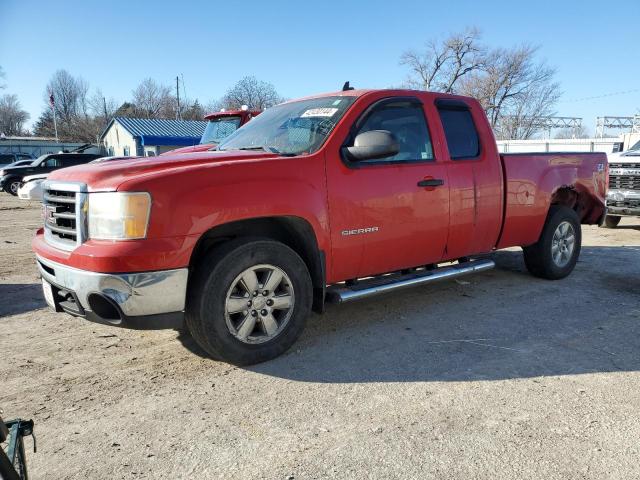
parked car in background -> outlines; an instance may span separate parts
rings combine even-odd
[[[42,182],[47,178],[48,174],[39,174],[24,177],[21,185],[18,190],[18,198],[25,200],[35,200],[42,201]]]
[[[53,172],[45,183],[44,224],[32,242],[41,275],[45,299],[54,310],[122,326],[157,326],[183,320],[194,339],[210,356],[238,364],[250,364],[274,358],[288,349],[300,335],[311,310],[322,312],[326,302],[347,302],[402,288],[448,279],[495,267],[487,253],[514,246],[523,247],[525,264],[533,276],[554,280],[568,276],[575,267],[581,249],[581,224],[599,224],[605,212],[607,161],[605,153],[558,153],[500,154],[481,104],[473,98],[413,90],[347,90],[284,103],[269,109],[224,140],[215,151],[80,166]]]
[[[0,188],[14,196],[18,194],[18,190],[22,183],[25,176],[48,173],[58,169],[87,163],[102,156],[98,154],[72,153],[61,153],[57,154],[46,154],[31,162],[30,164],[21,166],[9,166],[5,167],[0,170]]]
[[[42,182],[47,178],[48,174],[38,174],[24,177],[21,185],[18,190],[18,198],[25,200],[42,200]],[[111,157],[102,157],[92,160],[87,163],[98,163],[117,160],[124,160],[138,157],[133,157],[113,156]],[[139,157],[141,158],[149,158],[147,157]]]
[[[607,196],[607,214],[601,226],[608,228],[616,228],[623,216],[640,216],[640,140],[626,151],[608,154],[609,172],[609,190]]]
[[[19,166],[26,165],[32,162],[35,158],[33,155],[25,153],[4,153],[0,155],[0,168],[3,168],[11,166]]]
[[[216,112],[205,116],[205,118],[208,122],[199,144],[172,150],[163,154],[166,155],[180,153],[186,153],[206,151],[212,149],[239,128],[261,113],[260,111],[251,111],[247,109],[233,110]]]

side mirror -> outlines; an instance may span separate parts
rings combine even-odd
[[[354,141],[354,145],[346,148],[350,156],[357,161],[372,159],[377,159],[389,157],[396,155],[399,151],[399,146],[398,142],[392,133],[386,130],[371,130],[357,135]]]

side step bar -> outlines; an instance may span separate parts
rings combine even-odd
[[[495,267],[494,261],[485,259],[480,260],[473,260],[428,270],[422,270],[406,274],[392,274],[365,280],[351,286],[347,286],[343,284],[334,285],[327,288],[326,298],[329,303],[345,303],[400,289],[459,277],[478,272],[489,270]]]

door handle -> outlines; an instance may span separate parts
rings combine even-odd
[[[428,178],[430,179],[423,179],[416,184],[420,187],[435,187],[444,185],[444,180],[440,179]]]

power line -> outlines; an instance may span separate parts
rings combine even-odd
[[[589,100],[591,100],[609,97],[629,94],[632,93],[640,92],[640,89],[632,89],[630,90],[620,91],[594,96],[578,98],[566,100],[563,100],[557,103],[571,103]]]

